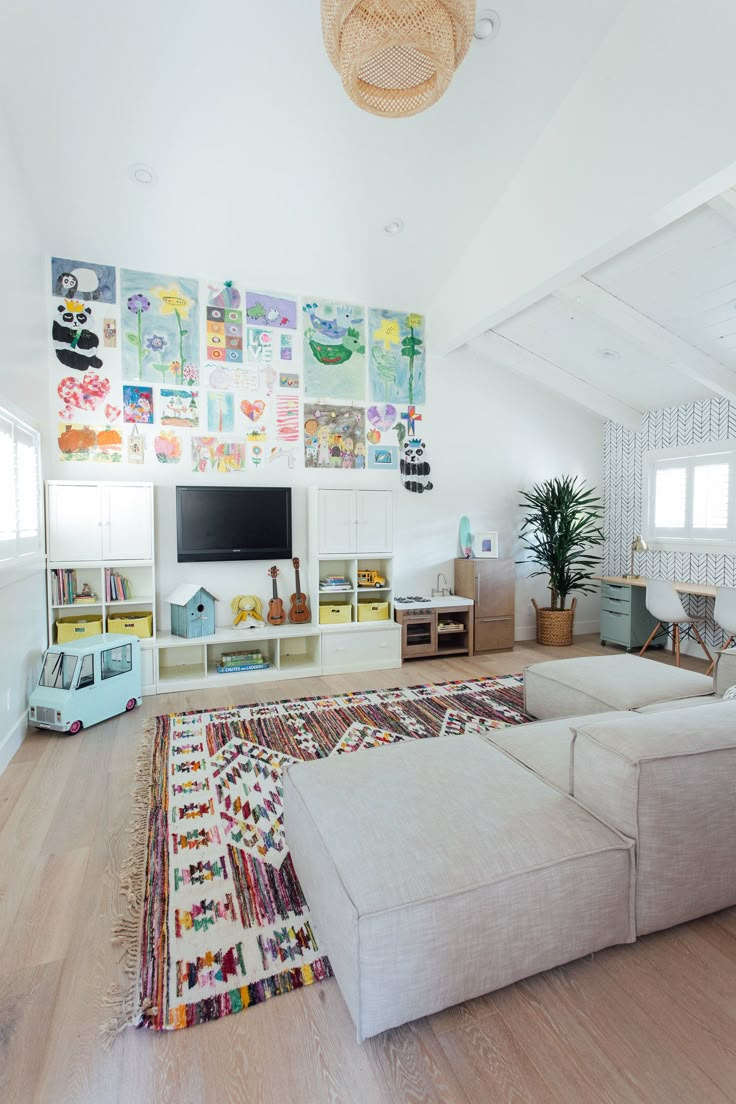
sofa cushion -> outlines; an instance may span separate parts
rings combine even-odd
[[[638,935],[653,931],[736,904],[736,702],[725,702],[684,710],[602,717],[576,727],[572,745],[572,794],[581,804],[637,842],[636,918]]]
[[[613,712],[509,726],[482,734],[488,742],[506,752],[564,793],[570,793],[570,753],[574,725],[582,725],[600,718],[617,717],[619,713]]]
[[[284,788],[285,828],[296,870],[309,903],[320,945],[327,953],[361,1039],[603,947],[633,939],[631,842],[595,819],[581,807],[476,735],[449,739],[419,740],[288,767]]]
[[[653,660],[629,655],[619,655],[545,661],[526,667],[524,674],[525,710],[538,719],[548,719],[614,710],[634,710],[653,703],[713,694],[713,681],[706,676]]]

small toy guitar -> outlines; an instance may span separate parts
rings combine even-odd
[[[269,602],[267,618],[268,623],[274,625],[280,625],[284,623],[285,619],[285,614],[282,600],[278,597],[276,580],[279,574],[278,568],[274,566],[269,569],[268,574],[272,581],[273,591],[273,595]]]
[[[306,597],[301,591],[300,586],[300,577],[299,573],[300,561],[298,557],[292,560],[295,572],[295,584],[296,590],[291,596],[291,603],[288,618],[290,622],[297,624],[302,624],[307,623],[312,619]]]

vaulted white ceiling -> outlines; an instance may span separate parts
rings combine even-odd
[[[474,343],[478,351],[595,412],[636,428],[644,410],[720,395],[736,400],[736,192],[732,189],[676,221],[502,323]]]
[[[25,181],[48,250],[58,254],[178,273],[225,278],[234,270],[272,289],[334,294],[380,303],[426,307],[599,45],[620,9],[620,0],[492,1],[501,10],[501,33],[490,44],[473,45],[446,96],[428,112],[407,120],[383,120],[363,113],[348,100],[322,46],[319,0],[179,0],[175,3],[102,0],[76,7],[49,0],[6,0],[0,38],[0,93]],[[130,182],[128,166],[148,162],[159,175],[154,188]],[[400,237],[388,238],[382,226],[397,215],[407,227]]]

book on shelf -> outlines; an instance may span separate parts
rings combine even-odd
[[[74,604],[78,588],[76,569],[66,569],[58,568],[51,571],[51,586],[54,605],[69,605]]]
[[[229,674],[254,670],[266,669],[270,667],[270,663],[265,661],[260,663],[225,665],[217,665],[216,669],[217,673]]]
[[[133,597],[130,581],[111,568],[105,568],[105,593],[106,601],[111,602],[128,600]]]

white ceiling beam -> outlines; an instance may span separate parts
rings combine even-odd
[[[736,373],[618,298],[589,279],[582,277],[552,294],[568,307],[579,310],[619,332],[626,340],[635,344],[646,353],[696,380],[715,394],[736,402]]]
[[[634,431],[640,429],[643,411],[620,401],[557,365],[492,330],[469,342],[470,349],[500,365],[533,381],[562,396],[567,400],[583,407],[602,418],[614,421]]]
[[[433,350],[441,354],[496,326],[555,289],[723,192],[736,181],[736,129],[733,125],[734,79],[733,44],[736,39],[736,4],[731,0],[699,0],[695,17],[672,19],[673,0],[648,0],[619,5],[617,18],[504,192],[474,231],[455,267],[445,274],[427,313],[431,321]]]
[[[733,188],[728,188],[725,192],[709,201],[709,206],[732,224],[736,225],[736,190]]]

